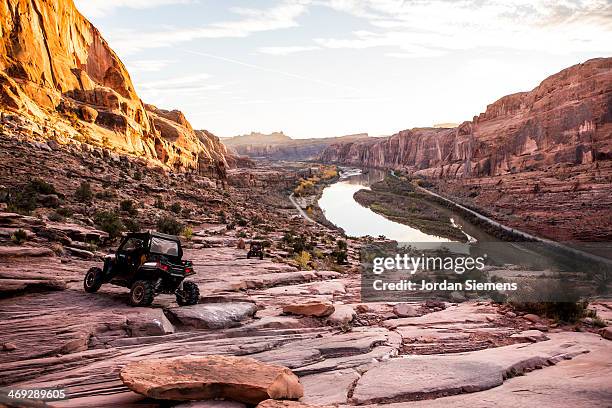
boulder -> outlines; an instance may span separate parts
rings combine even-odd
[[[534,314],[527,314],[523,316],[524,319],[530,322],[535,323],[540,322],[540,317]]]
[[[351,306],[347,305],[334,305],[334,312],[328,317],[327,321],[332,325],[344,325],[349,323],[355,318],[356,314],[355,310]]]
[[[222,303],[211,303],[171,308],[167,309],[168,314],[182,325],[197,328],[219,329],[239,326],[241,322],[254,316],[257,310],[257,306],[249,302],[226,302]]]
[[[303,387],[300,383],[298,377],[285,367],[261,362],[247,357],[241,357],[212,355],[210,356],[189,356],[167,359],[144,360],[130,363],[121,370],[120,377],[124,384],[133,391],[154,399],[171,400],[203,400],[225,398],[249,404],[256,404],[267,399],[297,399],[303,396]]]
[[[98,111],[93,108],[89,106],[84,105],[83,107],[82,105],[79,111],[81,119],[85,121],[90,123],[94,123],[96,120],[98,116]]]
[[[399,317],[415,317],[419,315],[419,314],[413,306],[407,303],[399,303],[394,306],[393,309],[394,314],[398,316]]]
[[[144,310],[127,316],[127,326],[132,337],[153,336],[171,334],[175,331],[173,326],[164,314],[162,309],[142,309]]]
[[[612,340],[612,326],[607,326],[609,327],[605,327],[600,330],[600,335],[604,338],[608,340]]]
[[[324,317],[331,315],[335,310],[334,306],[330,302],[324,301],[312,301],[309,302],[286,305],[283,308],[283,312],[287,314],[293,314],[305,316]]]

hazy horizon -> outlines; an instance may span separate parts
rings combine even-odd
[[[544,0],[531,1],[471,0],[452,2],[441,0],[400,1],[392,0],[352,0],[232,1],[216,2],[204,0],[75,0],[77,7],[96,26],[127,67],[135,87],[143,101],[165,108],[182,110],[195,129],[203,128],[223,137],[280,131],[293,138],[332,137],[366,132],[372,136],[389,135],[403,129],[432,126],[439,123],[461,123],[484,111],[487,105],[507,94],[531,90],[547,77],[572,65],[612,54],[612,5],[606,1],[586,0],[555,2]]]

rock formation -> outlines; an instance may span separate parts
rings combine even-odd
[[[322,151],[332,144],[359,141],[369,138],[366,133],[327,138],[293,139],[282,132],[276,132],[269,134],[265,134],[253,132],[250,134],[221,139],[223,143],[239,155],[244,155],[255,158],[263,158],[275,160],[312,160],[317,158]]]
[[[121,370],[121,379],[131,389],[150,398],[176,400],[204,400],[222,398],[230,398],[236,401],[253,404],[269,399],[297,399],[303,396],[304,390],[297,376],[287,368],[278,365],[263,363],[251,358],[213,355],[209,356],[190,356],[168,359],[148,360],[130,363]]]
[[[17,0],[0,2],[0,111],[17,113],[28,120],[27,127],[33,138],[51,139],[62,144],[80,142],[151,159],[176,170],[196,170],[202,167],[206,170],[220,162],[224,167],[237,164],[235,158],[227,156],[225,148],[213,134],[203,131],[194,131],[182,113],[178,111],[166,111],[143,103],[136,93],[126,68],[93,25],[80,14],[71,0]]]
[[[505,96],[487,107],[486,112],[452,129],[438,128],[418,128],[402,131],[390,137],[355,141],[331,145],[323,151],[320,157],[323,161],[354,165],[403,169],[429,176],[458,178],[480,176],[491,176],[544,168],[558,163],[583,164],[612,159],[612,58],[597,58],[568,68],[546,79],[533,90]]]

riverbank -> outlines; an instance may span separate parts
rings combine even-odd
[[[452,223],[450,217],[442,212],[432,201],[429,197],[418,191],[411,184],[388,175],[383,180],[372,185],[370,190],[358,190],[354,195],[355,200],[362,205],[392,221],[413,227],[425,233],[461,242],[467,241],[467,236],[456,226]]]

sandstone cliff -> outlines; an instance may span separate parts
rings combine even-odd
[[[434,177],[465,177],[498,175],[544,168],[557,163],[582,164],[612,159],[612,58],[598,58],[568,68],[548,78],[532,91],[508,95],[488,106],[485,112],[453,129],[433,128],[421,128],[405,130],[386,138],[335,144],[325,149],[320,157],[323,161],[354,165],[403,169]]]
[[[366,133],[336,137],[326,138],[293,139],[282,132],[276,132],[269,134],[264,134],[253,132],[250,134],[221,139],[223,143],[237,154],[244,155],[255,158],[264,158],[274,160],[311,160],[315,159],[331,144],[364,140],[369,137]]]
[[[207,167],[217,163],[227,166],[226,150],[211,133],[194,131],[181,112],[161,110],[143,103],[136,93],[126,68],[104,40],[97,29],[79,13],[71,0],[2,0],[0,6],[0,111],[16,113],[28,119],[30,132],[34,138],[53,139],[61,144],[78,142],[101,146],[116,151],[147,158],[177,170],[196,170],[203,165]]]

